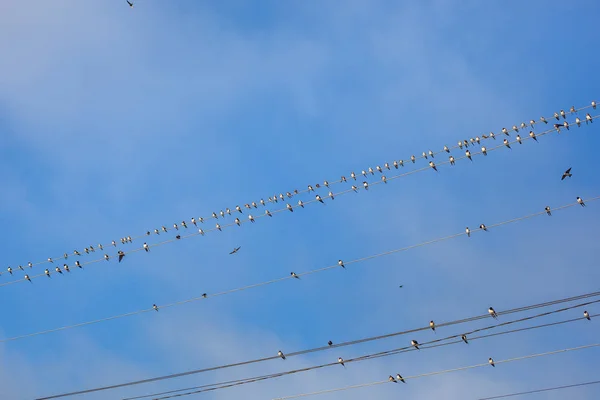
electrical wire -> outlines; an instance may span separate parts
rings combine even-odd
[[[29,262],[27,266],[31,267],[44,264],[51,263],[55,260],[67,259],[70,256],[65,252],[63,256],[55,257],[51,257],[47,260],[33,263]],[[138,240],[147,237],[151,235],[150,231],[147,231],[146,234],[141,235],[131,238],[130,236],[121,239],[121,244],[125,244],[130,243],[134,240]],[[388,181],[419,172],[429,169],[431,167],[424,167],[401,174],[393,177],[387,178]],[[535,134],[536,138],[550,133],[556,131],[560,132],[560,128],[555,129],[551,129]],[[172,239],[164,241],[151,245],[153,247],[176,241],[178,239]],[[590,105],[583,107],[579,108],[570,113],[571,114],[587,109],[591,107],[597,108]],[[344,179],[341,179],[337,181],[332,181],[326,185],[328,187],[335,184],[344,182]],[[485,150],[488,152],[501,148],[506,147],[503,145],[499,145],[492,148]],[[112,243],[104,245],[99,245],[100,250],[103,250],[104,247],[109,248],[114,245]],[[459,148],[459,146],[462,151],[462,146],[454,145],[456,146],[448,147],[448,152]],[[209,220],[213,217],[199,217],[197,221],[203,222],[205,220]],[[102,258],[100,259],[91,261],[80,264],[85,265],[104,260]],[[506,135],[513,131],[519,132],[519,128],[514,127],[507,131]],[[338,193],[333,196],[343,195],[342,194],[348,193],[352,190],[346,190]],[[432,153],[435,155],[446,152],[446,150],[442,150]],[[134,250],[126,252],[124,253],[126,254],[142,250],[139,248]],[[306,192],[310,192],[310,188],[302,191],[298,191],[298,194]],[[474,152],[470,155],[476,155],[483,154],[483,152]],[[236,223],[231,223],[221,226],[223,227],[232,226]],[[272,212],[271,214],[282,211],[287,210],[285,208]],[[198,234],[186,235],[185,238],[198,235],[201,233],[196,233]],[[521,139],[521,141],[530,139],[531,137],[528,136]],[[313,200],[303,203],[307,204],[318,201],[317,200]],[[455,161],[466,158],[466,157],[459,157],[455,158]],[[443,162],[436,165],[441,165],[450,163],[448,160],[447,162]],[[257,215],[255,219],[266,216],[267,215]],[[484,140],[491,138],[484,135],[482,138]],[[375,182],[369,184],[374,185],[380,183],[382,183],[379,181]],[[591,117],[593,121],[593,119],[600,117],[600,115]],[[24,270],[24,266],[20,265],[18,268]],[[164,232],[169,230],[163,225]],[[217,228],[204,231],[205,232],[213,231]],[[91,252],[95,252],[92,246],[90,246]],[[252,209],[248,203],[246,208]],[[290,194],[289,198],[293,197],[290,192],[286,192]],[[475,141],[476,140],[472,139],[473,146]],[[249,221],[240,221],[240,223],[247,222]],[[401,164],[403,167],[403,160],[401,160]],[[467,143],[465,147],[470,147]],[[157,230],[160,234],[160,230],[156,229],[155,233]],[[187,228],[187,222],[184,226]],[[85,252],[87,253],[88,250],[87,247]],[[283,197],[283,193],[279,196]],[[233,209],[233,213],[237,212]],[[179,226],[178,226],[176,230],[179,230]],[[383,175],[383,169],[381,169],[382,173]],[[533,126],[529,126],[533,129]],[[323,198],[327,198],[324,195]],[[509,143],[514,143],[513,141]],[[229,215],[225,213],[224,215]],[[21,279],[17,281],[22,281]],[[479,144],[479,141],[476,142]],[[495,135],[493,138],[495,139]],[[2,275],[1,271],[0,275]],[[258,206],[254,207],[257,208]],[[374,176],[374,170],[373,173]],[[129,238],[129,240],[126,239]]]
[[[156,400],[159,400],[185,396],[229,387],[236,386],[279,377],[333,366],[337,366],[340,362],[333,362],[324,364],[288,371],[249,378],[245,378],[236,380],[181,389],[172,390],[164,392],[134,397],[126,398],[122,400],[131,400],[152,397]],[[478,336],[469,336],[468,339],[470,341],[498,336],[569,323],[581,320],[583,317],[571,319],[504,331]],[[411,346],[404,347],[371,354],[351,359],[343,360],[344,364],[369,360],[417,350]],[[489,326],[473,330],[465,333],[466,336],[478,332],[493,329],[503,326],[522,322],[531,319],[538,318],[552,314],[569,310],[584,305],[577,305],[575,306],[566,308],[503,323]],[[463,342],[462,338],[454,341],[444,342],[462,336],[457,334],[419,344],[420,349],[430,349],[449,345],[458,344]]]
[[[154,311],[153,307],[148,308],[89,321],[16,336],[0,339],[0,343],[36,336],[69,329],[95,324],[106,321],[123,318]],[[293,276],[289,275],[284,277],[214,293],[212,294],[205,293],[199,296],[157,306],[159,309],[177,306],[213,297],[228,295],[237,292],[264,286],[296,278]],[[343,262],[344,266],[369,260],[376,258],[409,250],[459,237],[468,234],[465,232],[454,234],[401,248],[395,249],[361,258]],[[539,212],[489,225],[486,227],[489,229],[517,222],[546,214],[546,210]],[[332,266],[328,266],[300,273],[295,273],[297,277],[313,274],[340,267],[339,263]],[[566,209],[580,204],[575,202],[552,209],[554,212]],[[480,228],[473,228],[469,234],[472,234],[483,230]],[[600,196],[585,200],[589,203],[593,201],[599,200]]]
[[[45,276],[50,277],[54,274],[63,274],[63,270],[71,272],[71,268],[75,271],[78,266],[81,270],[84,266],[104,261],[109,261],[111,257],[106,254],[105,257],[77,264],[70,268],[61,270],[57,267],[56,273],[48,270],[43,273],[32,275],[26,274],[24,278],[18,279],[0,284],[0,287],[6,286],[17,283],[28,281],[32,284],[32,279],[40,278]],[[266,217],[266,214],[253,217],[253,220],[246,220],[223,225],[218,224],[218,226],[212,229],[204,230],[200,229],[199,232],[181,236],[150,245],[145,244],[148,248],[148,252],[151,248],[160,246],[180,240],[206,234],[206,233],[219,230],[220,231],[224,228],[251,222],[261,217]],[[457,157],[452,161],[441,162],[435,166],[450,164],[453,162],[507,147],[504,143],[497,146],[477,152],[473,152],[461,157]],[[384,183],[415,173],[431,169],[432,167],[428,166],[388,178],[384,181],[376,181],[368,184],[368,187]],[[353,186],[353,188],[332,195],[334,197],[339,196],[353,192],[358,192],[359,187]],[[145,250],[144,246],[123,253],[123,256],[133,253]],[[319,202],[321,200],[315,199],[302,202],[302,208],[306,205]],[[552,129],[538,134],[535,139],[556,131]],[[269,213],[271,215],[288,210],[288,206]],[[530,139],[534,139],[531,137],[525,137],[514,141],[521,142]],[[23,266],[19,266],[20,270],[24,270]],[[111,256],[114,260],[117,256]],[[515,142],[507,142],[510,144]]]
[[[538,389],[528,391],[513,393],[502,395],[494,396],[490,397],[480,398],[477,400],[490,400],[511,397],[544,392],[564,389],[576,387],[586,386],[588,385],[599,384],[600,380],[596,380],[598,381],[594,381],[574,384]]]
[[[48,397],[48,399],[95,392],[176,378],[191,375],[239,366],[252,364],[280,358],[279,355],[212,367],[172,374],[151,378],[89,389]],[[428,325],[427,327],[420,328],[379,336],[342,343],[336,346],[315,348],[296,352],[285,353],[286,358],[344,346],[348,346],[369,341],[378,340],[386,338],[430,329]],[[547,312],[540,314],[477,329],[464,333],[469,335],[473,333],[513,324],[562,312],[572,309],[600,302],[600,300],[595,300]],[[563,302],[573,301],[573,299],[582,299],[600,295],[600,293],[591,293],[566,299],[556,300],[539,304],[522,307],[498,313],[498,315],[506,315],[512,313],[527,311],[537,308],[545,307]],[[411,350],[411,345],[388,351],[371,354],[346,361],[349,363],[365,359],[381,357]],[[446,323],[442,323],[436,326],[440,327],[473,321],[484,318],[490,318],[489,314]],[[436,339],[432,341],[421,344],[422,346],[439,342],[460,336],[461,335],[453,335],[446,338]],[[295,372],[320,368],[332,365],[336,365],[336,362],[315,367],[309,367],[309,369],[302,369]],[[580,320],[586,317],[582,317],[571,320],[573,321]],[[440,346],[439,344],[430,347]]]
[[[541,353],[534,354],[502,360],[494,361],[495,365],[501,364],[535,358],[562,353],[592,348],[600,346],[600,343],[586,345]],[[272,399],[275,400],[283,400],[318,395],[328,393],[343,391],[351,389],[373,386],[391,382],[388,379],[383,381],[380,381],[343,387],[341,388],[330,389],[282,397]],[[428,376],[439,375],[447,373],[461,371],[489,366],[487,362],[485,363],[451,369],[404,377],[405,380],[410,379],[414,379]]]

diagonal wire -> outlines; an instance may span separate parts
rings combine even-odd
[[[0,343],[41,335],[94,324],[111,320],[118,319],[144,313],[153,312],[154,307],[139,310],[98,319],[41,331],[0,339]],[[168,308],[202,300],[207,298],[228,295],[237,292],[281,282],[286,280],[295,279],[294,276],[289,275],[284,277],[214,293],[211,294],[205,293],[200,296],[156,306],[159,308]],[[346,265],[357,263],[376,258],[385,256],[436,243],[462,236],[468,233],[462,232],[401,248],[395,249],[361,258],[343,262]],[[487,229],[498,227],[509,224],[529,219],[546,214],[546,211],[542,211],[493,224],[487,226]],[[296,274],[297,277],[318,273],[335,268],[340,269],[339,263],[332,266],[328,266]],[[562,210],[579,205],[576,201],[553,209],[554,212]],[[481,232],[481,228],[470,230],[470,234]],[[600,196],[585,200],[588,202],[599,200]]]
[[[424,167],[388,178],[386,180],[391,180],[406,176],[429,169],[431,167]],[[550,129],[535,135],[536,138],[556,131],[560,133],[560,128],[555,129]],[[151,245],[153,247],[162,245],[176,241],[176,238],[174,238]],[[28,263],[29,267],[50,263],[50,260],[33,263]],[[131,241],[141,239],[149,236],[150,230],[145,234],[131,238]],[[488,152],[496,150],[506,147],[503,145],[499,145],[486,150]],[[53,260],[68,259],[68,254],[66,253],[62,256],[51,258]],[[89,261],[90,262],[81,263],[82,266],[104,260],[101,257],[100,259]],[[575,110],[575,112],[581,111],[591,107],[596,108],[595,106],[589,105]],[[351,190],[345,190],[333,195],[337,196],[351,192]],[[142,250],[144,248],[137,248],[124,253],[127,254]],[[462,150],[462,146],[457,145],[448,148],[449,151],[459,148]],[[332,181],[327,187],[331,185],[344,182],[341,178],[339,181]],[[518,132],[520,130],[512,128],[507,131],[506,135],[514,131]],[[185,238],[199,235],[200,233],[182,236],[181,238]],[[432,154],[434,155],[444,153],[446,150],[441,150]],[[270,213],[272,214],[287,210],[284,208]],[[521,139],[521,141],[531,139],[531,137],[527,136]],[[199,218],[199,221],[209,220],[210,216],[206,218]],[[308,188],[307,190],[299,191],[298,194],[311,191]],[[221,226],[224,227],[232,226],[236,223],[232,223]],[[462,157],[456,157],[455,160],[460,160],[466,158],[466,156]],[[473,152],[472,155],[479,155],[484,152]],[[450,163],[449,161],[436,164],[438,165],[442,165]],[[214,228],[202,232],[208,232],[218,230]],[[110,248],[113,243],[102,246],[103,247]],[[370,183],[371,186],[382,182],[378,181],[376,182]],[[304,204],[316,202],[316,200],[304,202]],[[267,215],[257,215],[255,219],[266,216]],[[593,119],[600,117],[600,115],[590,117]],[[11,283],[21,281],[25,279],[9,282]],[[482,137],[484,140],[490,137]],[[25,269],[21,266],[18,266],[22,269]],[[516,142],[508,142],[512,144]],[[239,221],[242,223],[247,221]],[[45,274],[41,274],[38,276],[42,276]],[[399,160],[402,162],[403,166],[403,160]]]
[[[532,390],[507,394],[489,397],[481,398],[477,400],[490,400],[504,398],[519,396],[550,391],[560,390],[569,388],[585,386],[590,385],[599,384],[600,380],[596,380],[598,381],[593,381],[581,383],[552,387]]]

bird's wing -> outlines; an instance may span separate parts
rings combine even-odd
[[[571,173],[570,172],[572,168],[571,166],[570,168],[566,170],[565,174]]]
[[[561,178],[561,180],[564,180],[567,175],[568,174],[564,173],[563,174]]]

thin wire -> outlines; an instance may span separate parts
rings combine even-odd
[[[98,323],[110,320],[117,319],[154,311],[154,307],[151,307],[118,315],[60,327],[42,331],[1,339],[0,343],[6,342],[49,333]],[[284,277],[219,292],[211,294],[205,293],[199,296],[158,306],[159,309],[177,306],[196,301],[212,297],[222,296],[245,290],[264,286],[291,279],[296,279],[292,276]],[[345,262],[344,265],[348,265],[416,248],[466,235],[466,232],[462,232],[401,248]],[[543,211],[486,226],[488,230],[492,228],[501,226],[517,222],[546,214],[546,211]],[[324,267],[296,274],[299,277],[341,267],[337,264],[336,265]],[[579,205],[575,202],[555,208],[551,211],[558,211]],[[472,234],[482,230],[481,228],[474,228],[469,232]],[[599,200],[600,196],[585,200],[588,202]]]
[[[269,357],[223,365],[157,377],[117,384],[74,392],[48,397],[48,399],[95,392],[111,389],[142,384],[196,374],[238,366],[251,364],[280,358],[278,355]],[[467,334],[493,328],[512,324],[557,313],[595,303],[600,302],[600,300],[588,302],[571,306],[564,308],[524,318],[473,330]],[[381,357],[389,355],[393,352],[397,353],[411,350],[410,346],[398,348],[385,352],[375,353],[344,361],[349,363],[365,359]],[[557,300],[550,302],[542,303],[538,305],[533,305],[498,313],[500,315],[504,315],[509,313],[529,310],[533,307],[543,307],[547,305],[554,304],[562,300]],[[297,355],[311,353],[317,351],[333,348],[333,346],[307,350],[291,353],[287,353],[285,357],[292,357]],[[336,365],[336,362],[319,366],[306,368],[296,371],[300,372],[332,365]],[[485,316],[480,316],[461,320],[455,323],[470,322],[478,319],[485,318]],[[350,342],[346,342],[335,347],[347,346],[362,342],[357,340]],[[442,338],[421,344],[424,345],[440,342],[448,339]],[[414,332],[417,330],[407,330],[409,331],[400,332],[393,336]],[[573,297],[564,301],[569,301],[574,298],[584,298],[590,294]],[[438,326],[447,326],[452,323],[438,324]],[[447,337],[451,339],[460,335],[454,335]],[[379,338],[391,337],[391,335],[384,335]],[[429,327],[417,329],[422,330],[429,329]],[[573,320],[580,320],[585,317],[581,317]]]
[[[391,382],[387,380],[380,381],[343,387],[341,388],[330,389],[301,394],[294,395],[272,399],[275,400],[285,400],[295,398],[305,397],[334,392],[343,391],[351,389],[373,386]],[[495,364],[500,364],[518,361],[562,353],[566,352],[586,349],[600,346],[600,343],[598,343],[576,347],[541,353],[534,354],[498,361],[494,361]],[[479,364],[440,371],[404,377],[405,380],[410,379],[414,379],[423,377],[443,374],[448,373],[489,366],[488,362]]]
[[[391,177],[386,180],[391,180],[396,179],[402,176],[406,176],[415,173],[430,169],[430,167],[425,167],[415,170],[409,171],[409,172],[392,177]],[[179,239],[170,239],[150,246],[154,247],[161,245],[172,242]],[[131,241],[141,239],[149,236],[147,230],[146,234],[141,235],[131,238]],[[555,131],[555,129],[550,129],[535,135],[539,137]],[[51,261],[46,260],[44,261],[40,261],[35,263],[31,263],[31,267],[48,263]],[[59,260],[68,258],[68,253],[65,253],[67,256],[52,257],[52,260]],[[449,152],[458,148],[462,150],[462,146],[455,145],[448,148]],[[590,105],[589,104],[588,106],[582,107],[575,110],[575,113],[579,111],[587,109],[593,106]],[[328,187],[332,185],[344,182],[341,178],[340,180],[330,182]],[[201,221],[202,224],[204,220],[211,220],[212,217],[208,217],[204,218],[203,217],[199,217],[198,221]],[[99,259],[88,262],[81,264],[84,265],[91,264],[91,263],[104,260],[103,259]],[[506,146],[500,145],[495,147],[486,151],[492,151]],[[341,195],[349,192],[352,190],[347,190],[333,195]],[[445,152],[445,150],[441,150],[432,154],[436,155]],[[515,129],[511,128],[510,130],[507,130],[507,132],[519,131],[519,128]],[[298,191],[298,195],[299,194],[310,191],[307,188],[306,190]],[[108,248],[113,245],[112,244],[112,243],[101,246]],[[370,183],[370,185],[381,183],[380,180],[376,182]],[[266,216],[267,215],[260,215],[255,217],[255,219]],[[231,226],[235,224],[233,223],[222,226],[224,227]],[[475,152],[471,155],[482,154],[482,152]],[[306,204],[317,201],[315,200],[309,201],[303,204]],[[521,139],[521,141],[529,139],[528,136]],[[454,160],[459,160],[467,157],[459,157]],[[450,162],[444,162],[436,165],[442,165]],[[286,210],[285,208],[274,212],[273,213]],[[204,231],[206,232],[213,231],[217,228]],[[135,251],[129,251],[124,254],[129,254]],[[594,119],[600,117],[599,115],[591,118]],[[491,137],[484,137],[483,140],[489,139]],[[185,237],[196,236],[194,235],[186,235]],[[142,248],[134,250],[139,252]],[[468,148],[470,146],[468,144],[464,147]],[[399,160],[402,162],[401,164],[403,167],[403,160]],[[535,129],[532,125],[530,129]],[[242,223],[247,221],[239,221]],[[508,143],[514,143],[513,141]],[[186,226],[184,229],[187,228],[187,223]],[[560,132],[558,129],[556,131]],[[121,244],[126,244],[126,242]],[[292,195],[290,198],[294,196]],[[1,271],[0,275],[2,275]]]
[[[123,399],[124,400],[131,400],[164,395],[171,394],[170,396],[154,398],[154,400],[159,400],[190,395],[234,386],[230,383],[237,385],[252,383],[258,381],[277,378],[285,375],[289,375],[332,366],[337,366],[340,362],[333,362],[299,369],[255,377],[239,379],[234,381],[223,382],[182,389],[173,390],[165,392]],[[535,329],[554,326],[573,322],[581,320],[583,318],[576,318],[566,320],[494,333],[473,337],[469,336],[468,340],[475,340],[515,333]],[[359,362],[394,355],[411,351],[417,351],[411,346],[404,347],[345,360],[344,363]],[[425,349],[430,349],[450,345],[462,343],[462,339],[450,342],[443,343],[437,343],[451,339],[461,336],[462,335],[454,335],[419,344],[420,348]],[[541,314],[532,317],[510,321],[507,323],[489,326],[464,333],[467,335],[484,330],[494,329],[504,325],[514,324],[529,319],[542,317],[549,314]],[[561,309],[549,313],[561,312],[567,309]],[[174,395],[171,395],[178,392],[187,392]],[[579,305],[572,308],[583,306]],[[437,344],[426,346],[433,343]]]
[[[583,386],[596,384],[600,383],[600,379],[595,381],[573,384],[539,389],[527,391],[496,396],[490,397],[480,398],[477,400],[490,400],[511,397],[524,395],[543,392],[552,391],[570,388]]]

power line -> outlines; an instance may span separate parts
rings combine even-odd
[[[64,253],[64,255],[57,257],[52,257],[45,261],[41,261],[33,263],[30,262],[26,265],[30,267],[50,263],[55,260],[63,260],[68,258],[68,253]],[[430,166],[425,167],[410,171],[409,172],[386,178],[386,181],[397,179],[401,177],[407,176],[415,173],[424,171],[430,169]],[[555,131],[559,131],[560,128],[555,129],[551,129],[541,132],[538,134],[534,134],[534,137],[527,136],[515,141],[509,143],[521,142],[525,140],[536,138],[546,135]],[[471,153],[471,156],[484,154],[485,156],[486,153],[506,147],[504,144],[502,144],[491,148],[484,151],[479,152],[475,151]],[[148,237],[151,231],[147,231],[146,234],[137,236],[132,238],[128,237],[130,240],[123,240],[127,238],[121,238],[121,243],[125,244],[132,241]],[[151,247],[155,247],[176,241],[176,237],[168,240],[164,241],[151,245]],[[484,135],[482,138],[475,141],[473,138],[471,141],[474,146],[474,143],[480,144],[481,139],[485,140],[492,138]],[[98,259],[83,263],[80,263],[82,266],[97,262],[104,260],[103,258]],[[194,233],[196,234],[184,235],[179,235],[182,239],[194,236],[200,235],[202,233]],[[506,135],[514,131],[519,132],[519,128],[515,126],[514,127],[506,131]],[[352,191],[353,190],[345,190],[333,195],[336,196],[342,195]],[[114,244],[110,243],[111,244],[99,245],[100,250],[103,250],[104,247],[109,248]],[[572,111],[577,112],[592,107],[592,105],[587,106],[583,107]],[[340,179],[339,181],[333,181],[327,185],[328,189],[330,185],[344,182],[345,181]],[[448,147],[447,153],[460,147],[457,144],[456,146]],[[199,220],[202,224],[204,220],[208,220],[213,217],[199,217],[198,222]],[[124,253],[127,254],[142,250],[144,248],[138,248]],[[466,155],[461,157],[456,157],[452,163],[461,159],[468,158]],[[236,222],[228,224],[222,225],[221,228],[236,225]],[[446,152],[446,149],[431,153],[435,155]],[[450,160],[445,162],[436,163],[437,166],[441,165],[450,164]],[[267,216],[265,213],[260,215],[254,216],[254,219],[256,219]],[[284,211],[288,208],[283,208],[270,213],[273,214],[279,212]],[[374,185],[382,183],[380,180],[375,182],[369,183],[369,185]],[[318,200],[309,200],[303,204],[308,204],[316,202]],[[216,228],[203,231],[204,233],[214,231],[218,229]],[[298,194],[311,191],[308,188],[307,190],[299,191],[298,190]],[[163,228],[165,233],[168,229],[164,226],[161,230],[154,230],[159,233]],[[590,116],[591,120],[600,117],[600,115],[595,116]],[[26,279],[23,279],[10,282],[8,284],[16,282],[24,281]],[[90,246],[91,252],[95,252],[92,246]],[[35,275],[35,277],[43,276],[46,274],[41,274],[39,275]],[[251,210],[253,208],[247,203],[248,208]],[[24,270],[23,266],[19,264],[19,268]],[[176,230],[179,230],[179,225],[175,224],[173,225],[178,227]],[[249,221],[244,220],[239,223],[249,222]],[[381,169],[381,174],[383,175],[383,168],[378,168]],[[286,192],[290,194],[289,198],[293,197],[290,192]],[[186,227],[181,229],[187,228],[187,223],[185,223],[184,227]],[[233,213],[238,212],[234,208]],[[465,147],[469,147],[468,142]],[[116,247],[116,241],[113,246]],[[86,253],[88,252],[88,248],[86,248]],[[322,198],[326,199],[327,195]],[[533,129],[533,125],[529,127]],[[283,193],[279,196],[283,197]],[[258,207],[254,201],[253,205],[254,204]],[[462,151],[462,144],[460,148]],[[389,170],[389,163],[387,168]],[[0,271],[0,276],[2,273]],[[495,139],[495,136],[492,137]],[[34,276],[29,277],[33,278]],[[466,140],[463,142],[467,142]],[[240,210],[242,209],[240,206]]]
[[[84,322],[12,337],[0,339],[0,343],[31,337],[98,323],[149,312],[154,312],[154,308],[152,307],[130,312]],[[159,309],[177,306],[206,299],[212,297],[227,295],[237,292],[264,286],[292,279],[296,277],[288,275],[284,277],[214,293],[212,294],[205,293],[199,296],[158,306]],[[447,236],[427,241],[401,248],[391,250],[381,253],[343,262],[344,266],[368,260],[393,254],[459,237],[467,234],[465,231]],[[493,224],[487,226],[487,230],[493,228],[517,222],[546,214],[546,210],[542,211]],[[297,277],[313,274],[340,267],[339,263],[332,266],[328,266],[295,274]],[[579,205],[576,201],[553,209],[551,210],[555,212]],[[473,228],[468,235],[481,231],[481,228]],[[600,199],[599,196],[586,200],[588,203]]]
[[[391,383],[387,380],[380,381],[343,387],[341,388],[330,389],[282,397],[272,399],[275,400],[284,400],[296,398],[305,397],[353,389],[378,385],[386,383]],[[596,343],[572,348],[568,348],[559,350],[542,353],[533,354],[504,360],[494,361],[495,364],[500,364],[518,361],[562,353],[566,352],[586,349],[600,346],[600,343]],[[489,367],[489,363],[485,363],[445,370],[417,375],[404,377],[404,379],[414,379],[423,377],[443,374],[453,372],[462,371],[470,369],[485,367]]]
[[[49,399],[89,393],[130,386],[170,379],[239,366],[252,364],[281,358],[279,355],[267,357],[206,368],[189,371],[140,380],[89,389],[48,397],[44,399]],[[385,335],[342,343],[336,346],[315,348],[296,352],[285,353],[286,357],[291,357],[344,346],[348,346],[369,341],[378,340],[386,338],[429,329],[429,326]],[[491,329],[562,312],[575,308],[582,307],[586,305],[598,303],[600,300],[595,300],[547,312],[540,314],[477,329],[464,333],[469,335],[473,333]],[[559,300],[508,310],[497,314],[502,315],[530,310],[569,301],[591,297],[600,295],[600,293],[592,293],[565,299]],[[388,351],[371,354],[345,361],[349,363],[366,359],[381,357],[411,350],[411,346],[407,346]],[[467,322],[471,322],[476,320],[491,317],[488,315],[484,315],[436,325],[440,327]],[[336,365],[336,363],[330,363],[319,366],[306,368],[293,372],[288,372],[287,374],[306,371],[327,366]],[[424,345],[440,342],[449,338],[459,337],[461,335],[453,335],[446,338],[437,339],[421,344]],[[573,321],[580,320],[584,317],[571,320]],[[461,339],[456,343],[461,343]]]
[[[504,398],[524,395],[543,392],[559,390],[576,387],[591,385],[600,383],[600,379],[596,381],[587,382],[560,386],[546,388],[527,391],[508,394],[490,397],[480,398],[477,400],[488,400]]]
[[[288,371],[232,381],[223,382],[182,389],[178,389],[164,392],[141,396],[127,398],[122,400],[131,400],[152,397],[156,400],[160,400],[196,394],[255,382],[308,371],[333,366],[337,366],[340,362],[333,362],[324,364]],[[482,331],[493,329],[502,326],[522,322],[529,319],[538,318],[554,313],[568,310],[572,307],[557,310],[546,313],[511,321],[501,324],[488,326],[470,331],[464,334],[469,336],[469,341],[504,335],[536,329],[570,323],[581,320],[582,317],[516,329],[483,335],[477,336],[470,336],[471,334]],[[399,348],[371,354],[350,359],[344,360],[344,364],[358,362],[395,355],[411,351],[417,351],[411,346],[407,346]],[[462,336],[460,335],[453,335],[423,343],[418,346],[422,349],[430,349],[449,345],[458,344],[463,342],[462,338],[451,342],[439,343]],[[162,397],[155,397],[155,396],[169,395]],[[572,308],[583,306],[579,305]]]

